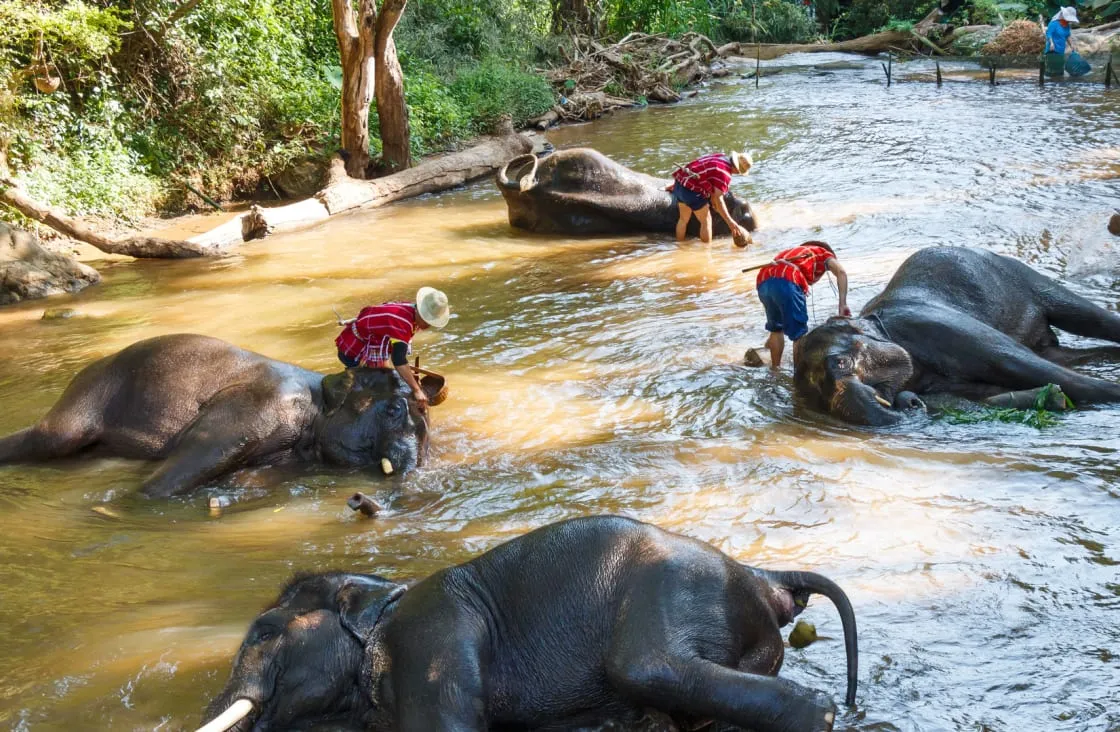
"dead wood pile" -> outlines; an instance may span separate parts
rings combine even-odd
[[[556,122],[594,119],[613,109],[633,106],[644,101],[669,103],[681,100],[679,88],[699,81],[711,74],[711,64],[724,55],[707,37],[697,33],[688,33],[674,40],[661,34],[653,35],[634,32],[614,44],[584,36],[573,36],[570,46],[560,48],[566,63],[558,68],[540,70],[560,96],[560,102],[549,112],[531,123],[542,129]]]

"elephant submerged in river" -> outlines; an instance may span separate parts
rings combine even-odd
[[[1120,343],[1120,318],[1017,260],[983,250],[937,246],[918,251],[903,262],[882,293],[871,300],[856,318],[833,317],[798,341],[794,355],[796,392],[813,406],[847,422],[876,426],[898,422],[904,410],[922,405],[915,394],[943,392],[971,399],[999,400],[1008,392],[1037,389],[1053,383],[1078,404],[1120,402],[1120,384],[1079,373],[1068,367],[1100,358],[1120,358],[1120,348],[1113,346],[1076,349],[1061,346],[1054,328],[1087,337]]]
[[[65,458],[90,449],[104,455],[163,461],[142,487],[144,493],[155,498],[182,494],[243,467],[280,462],[289,459],[345,466],[380,465],[383,472],[405,472],[420,464],[427,450],[429,424],[408,387],[394,370],[361,368],[327,376],[256,354],[211,337],[181,333],[144,340],[89,365],[74,378],[53,408],[36,425],[0,439],[0,464]],[[424,377],[420,385],[432,399],[443,385],[442,377]]]
[[[671,193],[664,189],[672,180],[656,178],[631,170],[589,147],[555,151],[540,159],[533,155],[520,156],[508,162],[497,174],[497,184],[507,203],[510,223],[515,227],[538,233],[571,234],[625,234],[639,232],[673,233],[679,216],[678,206]],[[738,223],[752,233],[758,227],[752,208],[746,200],[729,192],[723,197],[728,211]],[[713,232],[718,235],[730,234],[725,222],[717,215],[713,220]],[[694,217],[689,226],[690,235],[697,235],[699,224]]]
[[[583,729],[607,722],[634,722],[650,709],[669,715],[686,730],[710,719],[760,732],[806,732],[832,729],[836,708],[827,695],[776,677],[785,651],[779,630],[803,610],[812,592],[826,595],[841,613],[847,659],[847,704],[855,703],[858,655],[855,614],[844,592],[832,581],[811,572],[773,572],[744,566],[709,545],[631,519],[601,515],[557,522],[502,544],[469,562],[444,569],[409,587],[370,574],[322,573],[296,577],[252,624],[235,658],[230,679],[208,708],[206,730],[258,731],[309,727],[322,723],[396,732]]]

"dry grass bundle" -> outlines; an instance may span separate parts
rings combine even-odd
[[[1040,54],[1043,50],[1045,39],[1043,30],[1036,22],[1025,20],[1016,20],[1008,25],[991,41],[981,48],[981,55],[989,56],[1012,55],[1031,55]]]

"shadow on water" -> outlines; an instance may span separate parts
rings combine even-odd
[[[324,372],[335,369],[333,306],[345,313],[382,298],[407,297],[422,283],[446,289],[457,314],[444,333],[419,335],[416,351],[448,375],[452,398],[437,410],[431,467],[405,478],[374,481],[361,472],[260,469],[188,499],[155,504],[134,493],[151,466],[114,459],[0,469],[0,723],[18,729],[185,729],[221,684],[248,621],[296,570],[346,568],[416,579],[550,520],[617,511],[704,539],[751,565],[822,570],[848,589],[859,615],[862,657],[860,708],[843,714],[840,727],[862,730],[1106,730],[1118,726],[1120,639],[1120,498],[1114,409],[1082,410],[1042,432],[1018,425],[959,425],[921,416],[888,431],[860,431],[828,421],[793,403],[789,379],[739,367],[744,349],[763,341],[763,313],[744,267],[812,236],[836,244],[853,278],[853,310],[874,295],[904,258],[919,247],[944,244],[987,247],[1023,258],[1110,309],[1120,301],[1114,244],[1102,230],[1120,175],[1120,100],[1097,87],[899,83],[886,90],[876,61],[839,56],[812,58],[816,72],[765,76],[760,83],[718,83],[684,104],[628,113],[550,133],[557,146],[591,145],[639,169],[660,174],[708,149],[754,148],[758,165],[740,189],[756,204],[763,225],[751,250],[650,237],[574,239],[522,235],[508,229],[504,204],[491,182],[338,220],[304,233],[267,240],[217,262],[112,263],[101,267],[106,282],[66,301],[79,317],[43,324],[39,302],[0,311],[5,357],[0,363],[0,432],[24,427],[49,407],[77,369],[140,338],[181,331],[205,333]],[[842,686],[843,645],[828,641],[787,655],[786,675],[838,695]],[[391,503],[376,521],[360,520],[344,506],[355,489]],[[839,620],[825,602],[807,611],[824,635],[840,638]],[[837,296],[822,283],[810,304],[814,323],[833,313]],[[206,510],[211,493],[234,501],[217,518]],[[898,72],[928,73],[920,61]],[[767,66],[808,64],[803,56]],[[1098,373],[1120,380],[1115,365]]]

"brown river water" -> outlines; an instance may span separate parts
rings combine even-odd
[[[838,730],[1120,730],[1120,441],[1116,407],[1076,412],[1045,430],[1009,424],[958,425],[923,417],[885,431],[861,431],[830,422],[793,404],[789,377],[741,366],[743,351],[766,337],[752,277],[739,271],[780,248],[818,237],[835,244],[851,276],[853,311],[874,295],[908,253],[935,243],[984,247],[1020,257],[1112,310],[1120,303],[1120,240],[1110,241],[1103,224],[1120,197],[1120,93],[1086,85],[1033,86],[1027,76],[995,88],[961,71],[938,90],[918,63],[896,65],[896,84],[887,90],[876,60],[801,55],[779,62],[806,68],[762,80],[717,82],[682,105],[631,112],[549,133],[556,146],[591,145],[642,171],[665,174],[697,153],[743,145],[756,150],[756,168],[735,186],[753,200],[764,225],[750,251],[654,236],[572,239],[517,234],[492,182],[336,220],[314,230],[252,244],[217,262],[102,262],[103,284],[48,305],[75,307],[80,317],[43,323],[44,302],[0,310],[0,434],[28,425],[49,407],[81,366],[143,338],[173,332],[204,333],[323,372],[336,369],[332,305],[351,313],[364,303],[409,296],[422,283],[446,289],[456,315],[444,332],[417,336],[417,353],[448,375],[452,398],[437,410],[431,465],[403,479],[383,480],[359,472],[259,470],[247,486],[210,488],[187,500],[148,502],[135,493],[150,465],[107,459],[0,470],[0,726],[15,729],[193,729],[207,700],[221,687],[246,626],[294,571],[343,568],[416,579],[547,522],[586,514],[623,513],[706,540],[747,564],[819,570],[845,586],[857,611],[862,656],[858,707],[841,713]],[[833,639],[787,654],[783,675],[843,697],[843,643]],[[352,516],[344,501],[357,488],[392,504],[376,521]],[[841,638],[838,616],[827,601],[817,597],[804,616],[825,636]],[[837,295],[822,281],[809,311],[815,323],[834,311]],[[235,501],[219,518],[209,516],[206,499],[217,492]],[[1098,373],[1120,380],[1120,365]]]

